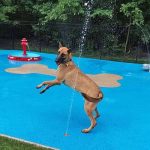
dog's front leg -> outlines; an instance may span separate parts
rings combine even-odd
[[[60,81],[56,79],[57,80],[47,81],[46,81],[38,85],[37,88],[41,88],[43,85],[47,85],[40,93],[40,94],[44,93],[47,89],[55,85],[58,85],[62,83]]]
[[[38,89],[41,88],[43,86],[47,85],[52,81],[45,81],[35,87]]]

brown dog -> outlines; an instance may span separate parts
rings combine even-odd
[[[98,118],[100,116],[98,111],[97,109],[97,105],[100,100],[102,100],[103,96],[103,95],[96,83],[92,80],[86,75],[81,72],[72,61],[71,51],[67,47],[63,47],[61,45],[57,53],[59,53],[56,59],[56,62],[58,65],[57,75],[55,80],[51,81],[46,81],[38,85],[37,88],[41,88],[43,86],[47,86],[39,93],[43,93],[50,87],[63,83],[75,89],[81,93],[85,100],[84,108],[89,118],[90,118],[91,124],[87,129],[83,129],[82,131],[83,133],[87,133],[93,128],[96,126],[96,118]],[[92,113],[93,113],[94,110],[96,112],[96,116],[94,117]]]

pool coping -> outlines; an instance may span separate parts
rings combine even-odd
[[[28,144],[30,144],[38,147],[50,149],[55,150],[60,150],[60,149],[48,146],[45,146],[45,145],[34,142],[29,141],[22,139],[11,136],[3,134],[0,134],[1,137],[5,137],[11,139],[21,142]]]

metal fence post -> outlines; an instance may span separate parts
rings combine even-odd
[[[41,53],[41,25],[42,24],[38,23],[39,29],[39,50]]]
[[[14,51],[15,47],[14,44],[15,46],[14,41],[14,26],[12,24],[11,30],[12,28],[11,32],[12,44],[12,48]]]

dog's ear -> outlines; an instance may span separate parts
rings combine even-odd
[[[68,53],[70,54],[72,52],[71,48],[68,48]]]
[[[65,45],[63,41],[59,41],[59,48],[64,47],[65,47]]]

